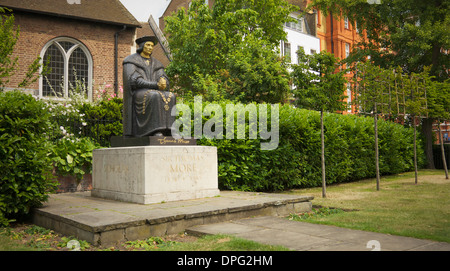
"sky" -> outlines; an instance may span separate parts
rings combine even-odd
[[[171,0],[120,0],[120,1],[138,21],[147,22],[151,14],[159,25],[159,19],[167,7]]]

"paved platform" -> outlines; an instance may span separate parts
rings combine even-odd
[[[106,245],[126,241],[145,239],[151,236],[161,236],[183,232],[188,228],[198,225],[209,224],[258,216],[286,216],[291,213],[310,211],[312,207],[311,201],[313,197],[279,194],[246,192],[221,191],[220,196],[200,199],[171,202],[165,202],[145,205],[115,201],[92,197],[90,192],[59,194],[51,195],[49,201],[44,206],[33,211],[33,223],[66,235],[70,235],[89,242],[95,245]]]
[[[301,251],[369,251],[374,249],[378,249],[382,251],[450,251],[450,243],[441,242],[370,232],[349,229],[288,220],[289,219],[273,216],[262,216],[206,225],[200,225],[188,228],[186,232],[193,235],[216,234],[227,234],[262,243],[273,245],[281,245],[292,250]]]

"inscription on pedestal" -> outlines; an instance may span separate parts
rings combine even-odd
[[[164,164],[168,174],[165,178],[165,181],[170,182],[184,182],[189,181],[192,185],[197,183],[199,180],[199,175],[206,158],[203,154],[178,154],[176,155],[165,155],[161,156],[160,161]]]
[[[167,201],[181,200],[215,196],[219,194],[218,186],[217,151],[216,147],[196,146],[149,146],[145,147],[132,147],[100,149],[94,151],[93,172],[93,195],[107,198],[146,204]]]
[[[196,146],[196,139],[187,139],[181,138],[179,139],[171,137],[165,136],[157,136],[135,137],[130,137],[113,136],[111,139],[111,147],[124,147],[147,146]]]

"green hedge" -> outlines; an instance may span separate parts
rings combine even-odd
[[[444,165],[442,157],[441,146],[439,145],[433,145],[433,152],[434,162],[436,169],[444,169]],[[450,169],[450,144],[446,143],[448,144],[444,144],[444,151],[447,167],[447,169]]]
[[[295,188],[321,186],[321,166],[320,117],[319,112],[295,108],[287,105],[280,107],[280,142],[277,149],[269,151],[264,151],[260,149],[261,140],[208,140],[204,139],[200,140],[200,144],[217,146],[219,163],[219,184],[221,189],[227,189],[253,191],[274,191]],[[330,114],[325,114],[324,120],[325,136],[326,179],[328,184],[357,180],[375,176],[374,135],[374,123],[373,118],[352,115]],[[380,167],[380,173],[384,175],[414,170],[413,155],[413,129],[387,121],[378,120]],[[422,141],[418,137],[418,160],[419,166],[423,166],[425,161]],[[224,113],[226,104],[221,104]]]
[[[52,164],[51,155],[52,145],[49,138],[55,128],[50,121],[51,116],[45,103],[35,100],[31,95],[27,95],[17,91],[10,92],[0,92],[0,208],[0,224],[7,225],[9,220],[20,218],[28,214],[31,208],[38,206],[48,198],[48,194],[55,191],[57,184],[52,175]]]

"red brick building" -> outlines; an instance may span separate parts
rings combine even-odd
[[[46,60],[49,56],[52,72],[24,90],[38,97],[68,97],[70,85],[77,79],[85,83],[89,98],[92,99],[94,92],[100,85],[111,84],[117,90],[122,83],[122,60],[133,52],[136,29],[142,26],[118,0],[75,1],[33,0],[0,0],[0,6],[11,9],[14,15],[16,25],[20,27],[20,35],[12,57],[19,57],[18,70],[7,85],[7,89],[17,88],[18,83],[22,81],[29,65],[39,56]]]
[[[331,14],[325,17],[321,11],[315,11],[317,24],[316,27],[316,35],[321,41],[321,51],[324,50],[333,54],[336,58],[345,59],[350,53],[352,49],[361,39],[360,33],[355,23],[350,21],[345,17],[336,18]],[[345,96],[348,96],[347,101],[350,105],[352,101],[351,85],[347,84]],[[355,106],[354,106],[343,114],[356,112]],[[354,75],[351,73],[347,74],[347,79],[350,79]]]

